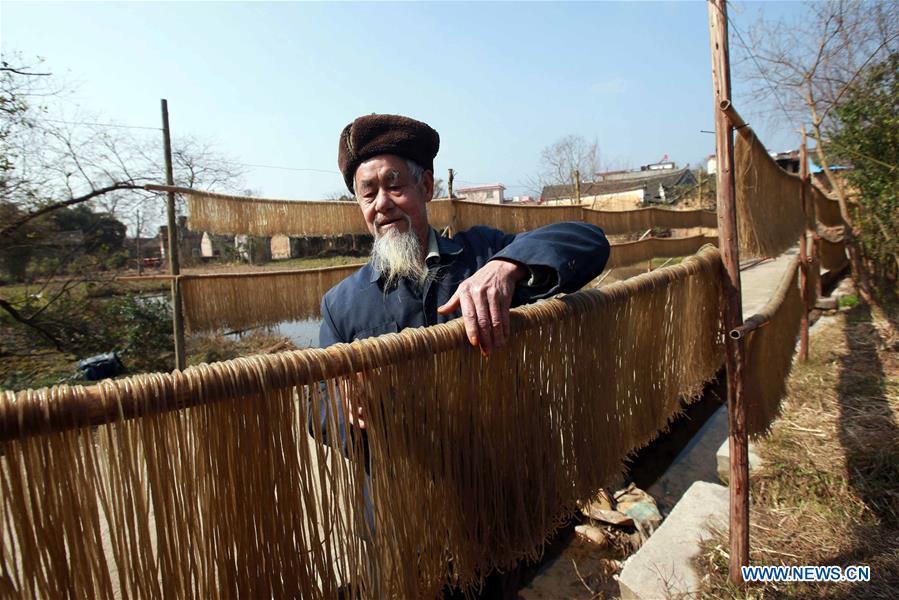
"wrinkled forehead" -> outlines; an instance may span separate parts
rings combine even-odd
[[[393,183],[402,179],[408,175],[408,167],[405,159],[395,155],[379,155],[366,160],[361,163],[357,169],[355,175],[355,179],[357,187],[376,184],[380,179],[389,183]]]

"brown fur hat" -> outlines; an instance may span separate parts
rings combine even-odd
[[[439,134],[427,124],[404,116],[383,114],[373,114],[357,118],[343,129],[340,136],[338,154],[338,164],[349,190],[354,192],[354,181],[355,171],[361,163],[368,159],[381,154],[391,154],[412,160],[425,169],[433,171],[433,161],[439,149]]]

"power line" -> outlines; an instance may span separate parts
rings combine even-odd
[[[775,98],[783,111],[789,123],[795,125],[792,118],[778,94],[774,85],[767,76],[756,57],[743,37],[732,18],[728,14],[727,20],[739,38],[745,50],[749,55],[763,79],[768,84],[772,94]]]
[[[79,122],[61,120],[55,119],[43,118],[38,120],[48,122],[72,125],[77,125],[94,126],[116,128],[133,129],[148,130],[161,131],[161,128],[157,127],[138,126],[107,123]]]
[[[305,172],[316,172],[321,173],[336,174],[340,175],[341,173],[337,171],[312,168],[299,168],[279,166],[254,164],[240,163],[235,163],[243,166],[257,168],[264,168],[281,170]]]
[[[72,125],[78,125],[117,128],[144,130],[161,131],[161,128],[155,127],[116,124],[112,123],[79,122],[56,119],[43,118],[37,120],[48,122]],[[311,168],[299,168],[269,165],[242,163],[234,163],[242,166],[254,168],[263,168],[292,171],[307,172],[316,172],[332,174],[341,174],[337,171]]]

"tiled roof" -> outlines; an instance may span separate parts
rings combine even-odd
[[[684,168],[679,170],[659,172],[648,171],[645,176],[637,176],[625,179],[617,179],[609,181],[581,182],[580,186],[581,196],[595,196],[644,189],[653,197],[658,194],[659,185],[669,188],[680,185],[688,185],[695,184],[695,178],[689,168]],[[573,184],[560,185],[544,186],[542,193],[543,200],[575,197],[575,188]]]

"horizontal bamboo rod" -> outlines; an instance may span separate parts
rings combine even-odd
[[[248,271],[216,272],[208,273],[183,273],[177,276],[166,274],[143,276],[126,276],[118,277],[117,280],[129,282],[133,281],[168,280],[176,277],[182,280],[189,279],[217,278],[234,277],[249,277],[316,272],[329,272],[343,270],[358,269],[366,263],[349,263],[344,265],[338,265],[325,267],[301,269],[267,269]]]
[[[313,200],[267,199],[248,196],[238,196],[183,187],[154,184],[145,184],[142,189],[155,192],[169,192],[202,196],[232,198],[244,198],[248,200],[264,200],[272,202],[315,202],[330,203],[338,201],[321,199]],[[613,211],[589,208],[583,205],[583,210],[600,213],[608,212],[613,213],[650,211],[691,212],[703,212],[712,213],[716,212],[703,209],[688,209],[682,210],[657,207],[645,207],[627,210],[617,210]],[[506,204],[504,205],[486,205],[491,208],[515,210],[533,210],[558,209],[561,205]],[[449,202],[456,204],[484,207],[486,203],[461,199],[455,197],[451,199],[444,197],[432,198],[432,201],[443,202]]]
[[[750,131],[747,129],[747,125],[738,113],[730,100],[723,100],[720,104],[720,109],[724,112],[732,126],[743,135],[749,135]]]
[[[734,340],[738,340],[744,337],[750,332],[765,326],[769,323],[783,302],[793,282],[796,270],[799,268],[799,257],[798,255],[790,261],[789,266],[783,275],[774,294],[759,312],[746,319],[742,325],[733,329],[729,332],[729,336]]]
[[[352,376],[369,368],[386,366],[452,349],[468,347],[469,343],[461,318],[446,323],[424,328],[406,328],[402,332],[328,347],[298,350],[189,367],[183,372],[143,374],[133,377],[156,389],[150,404],[128,393],[132,378],[105,381],[89,386],[62,386],[17,392],[6,392],[0,395],[0,442],[24,437],[98,425],[186,408],[215,400],[215,393],[204,394],[203,372],[210,369],[225,373],[240,373],[228,383],[227,395],[232,398],[267,390],[314,384],[325,379]],[[634,294],[666,287],[674,281],[700,272],[710,264],[720,264],[720,254],[714,246],[708,245],[683,262],[598,289],[590,289],[549,301],[513,309],[510,320],[513,332],[520,332],[573,316]],[[115,390],[124,390],[118,403],[113,400]],[[376,366],[372,364],[371,356],[381,357]],[[287,367],[302,364],[302,369]],[[413,343],[395,343],[402,339]]]

